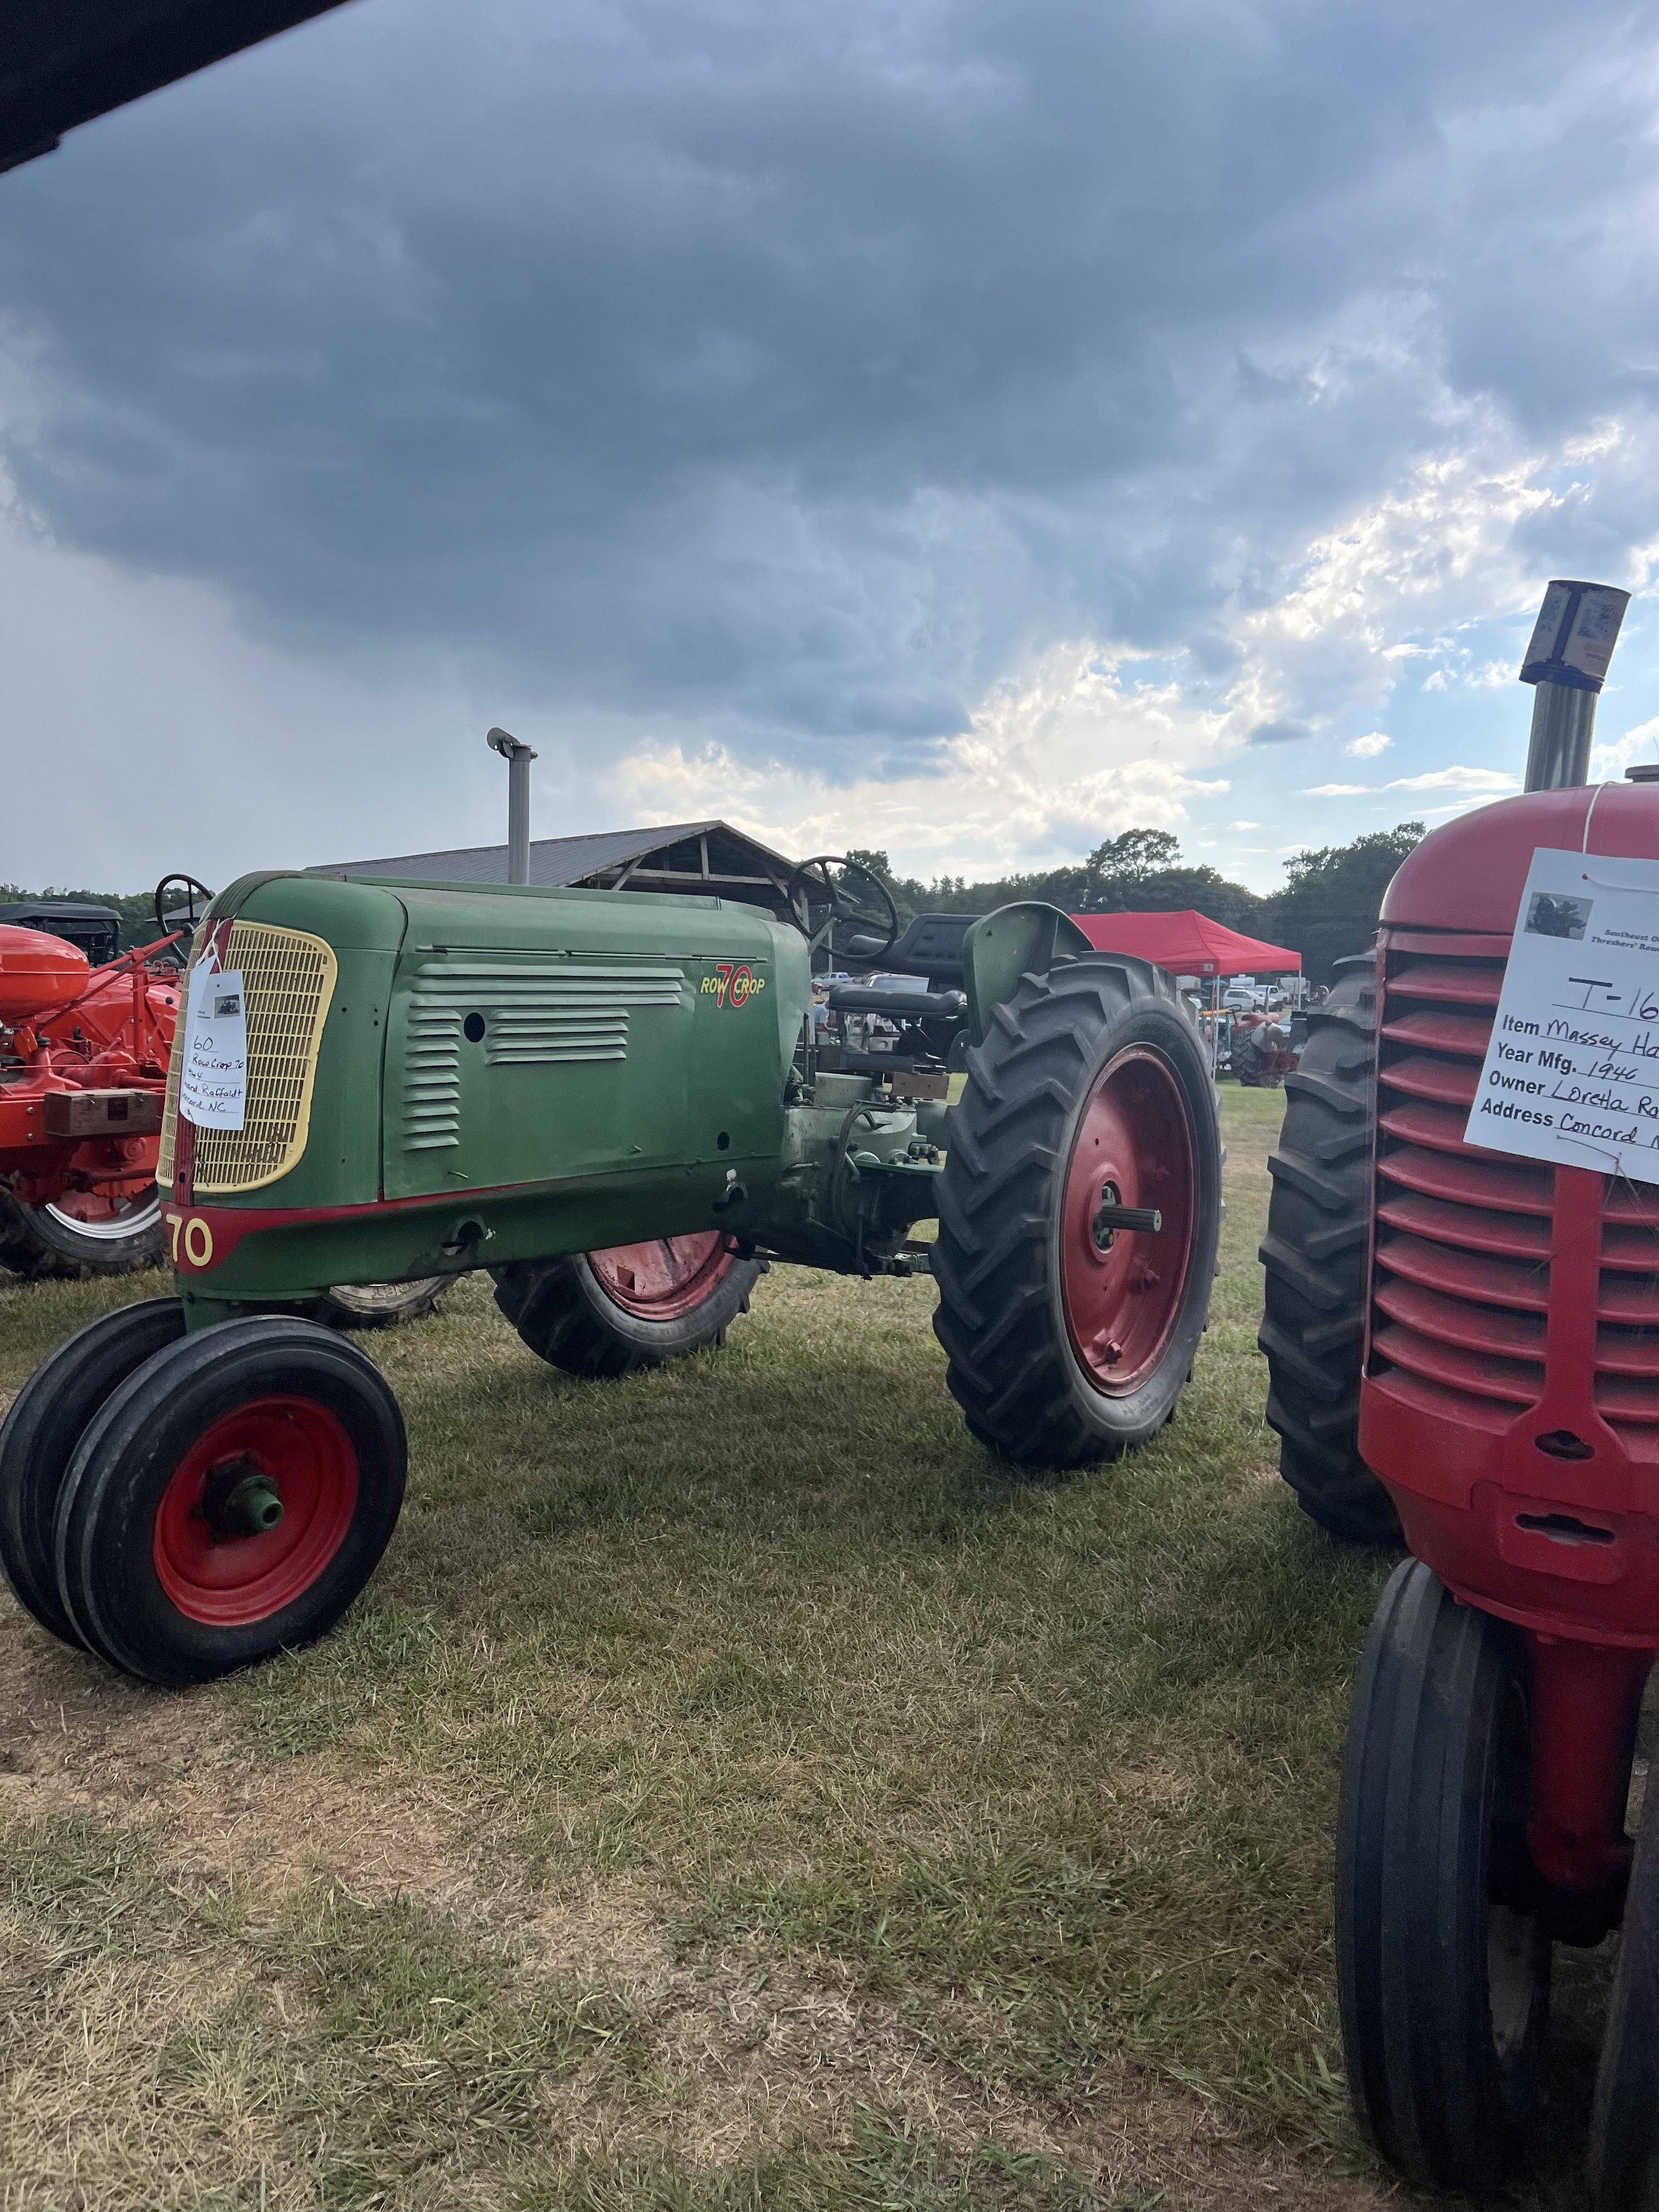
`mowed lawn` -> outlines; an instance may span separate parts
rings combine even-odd
[[[11,2207],[733,2208],[1379,2204],[1390,2196],[1347,2121],[1334,2014],[1328,1892],[1338,1760],[1357,1654],[1389,1560],[1334,1549],[1294,1509],[1264,1425],[1257,1246],[1282,1097],[1226,1091],[1230,1208],[1210,1334],[1175,1423],[1133,1461],[1052,1480],[1015,1477],[972,1444],[945,1391],[929,1282],[859,1284],[780,1268],[722,1351],[617,1384],[571,1382],[523,1349],[477,1277],[434,1319],[360,1341],[396,1382],[414,1450],[402,1527],[365,1600],[322,1647],[186,1696],[143,1689],[56,1645],[0,1598],[0,1851],[7,1874],[0,2202]],[[164,1283],[27,1288],[0,1277],[0,1401],[82,1319]],[[1605,1961],[1570,1967],[1558,2100],[1581,2099]],[[1550,2185],[1511,2203],[1574,2203],[1565,2149]]]

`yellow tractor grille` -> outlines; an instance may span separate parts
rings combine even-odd
[[[233,922],[220,965],[243,974],[247,1042],[247,1091],[241,1130],[195,1130],[192,1188],[200,1195],[244,1192],[270,1183],[287,1172],[305,1152],[317,1051],[337,976],[336,956],[326,942],[301,932],[240,920]],[[157,1178],[171,1186],[184,1035],[182,1024],[170,1067]]]

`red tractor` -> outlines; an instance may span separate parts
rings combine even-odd
[[[1592,710],[1623,594],[1554,584],[1524,678],[1539,684],[1526,794],[1469,814],[1425,839],[1389,886],[1376,952],[1346,963],[1293,1074],[1269,1215],[1264,1330],[1283,1471],[1310,1515],[1340,1536],[1410,1547],[1382,1595],[1364,1650],[1345,1758],[1338,1850],[1337,1958],[1348,2082],[1359,2124],[1379,2153],[1418,2182],[1477,2191],[1496,2187],[1522,2153],[1539,2095],[1553,1945],[1592,1945],[1623,1927],[1591,2124],[1589,2165],[1595,2212],[1659,2206],[1659,1788],[1649,1788],[1635,1844],[1626,1832],[1639,1705],[1659,1643],[1659,1152],[1644,1152],[1638,1097],[1648,1022],[1596,1017],[1620,1051],[1601,1056],[1575,1014],[1495,1025],[1530,869],[1569,855],[1581,877],[1639,894],[1659,924],[1659,879],[1629,864],[1659,862],[1659,769],[1623,785],[1585,787]],[[1572,901],[1527,901],[1526,931],[1574,936]],[[1587,674],[1572,643],[1598,620],[1606,650]],[[1474,1114],[1509,1134],[1514,1152],[1468,1137]],[[1576,960],[1586,991],[1596,987],[1606,954]]]
[[[0,921],[0,1266],[29,1277],[119,1273],[161,1264],[161,1233],[155,1166],[166,1083],[181,996],[180,965],[169,955],[184,933],[162,928],[155,941],[118,956],[113,912],[44,905]],[[58,921],[81,942],[52,931]]]

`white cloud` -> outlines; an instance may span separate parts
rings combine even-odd
[[[1506,772],[1456,764],[1444,769],[1389,781],[1381,786],[1331,783],[1307,788],[1305,795],[1325,797],[1347,797],[1401,792],[1452,791],[1475,796],[1498,796],[1520,789],[1519,780]]]
[[[1637,762],[1659,762],[1659,716],[1656,716],[1632,728],[1621,738],[1592,747],[1589,772],[1591,781],[1612,781],[1621,777],[1626,769]]]
[[[930,772],[882,778],[871,775],[838,784],[793,763],[744,761],[720,744],[697,749],[672,740],[646,746],[619,764],[606,782],[613,799],[607,818],[664,822],[720,813],[787,852],[835,851],[850,843],[882,846],[906,873],[994,875],[1049,860],[1074,860],[1107,836],[1133,826],[1180,829],[1192,797],[1224,795],[1230,783],[1210,771],[1227,747],[1220,714],[1188,701],[1177,684],[1136,683],[1132,662],[1094,643],[1054,647],[1021,678],[998,686]]]
[[[1381,732],[1374,732],[1352,739],[1343,746],[1343,750],[1348,757],[1361,759],[1375,758],[1389,749],[1392,742],[1391,737]]]
[[[1507,772],[1460,765],[1455,765],[1413,776],[1395,779],[1381,787],[1384,790],[1415,792],[1454,791],[1472,794],[1498,795],[1520,789],[1520,780]]]

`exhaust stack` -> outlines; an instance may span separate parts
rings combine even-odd
[[[1597,702],[1631,594],[1618,587],[1570,580],[1553,580],[1548,585],[1519,678],[1536,687],[1525,783],[1527,792],[1586,784]]]
[[[510,884],[529,884],[530,763],[538,757],[535,750],[496,726],[487,732],[487,744],[507,760],[509,769],[507,858],[507,880]]]

